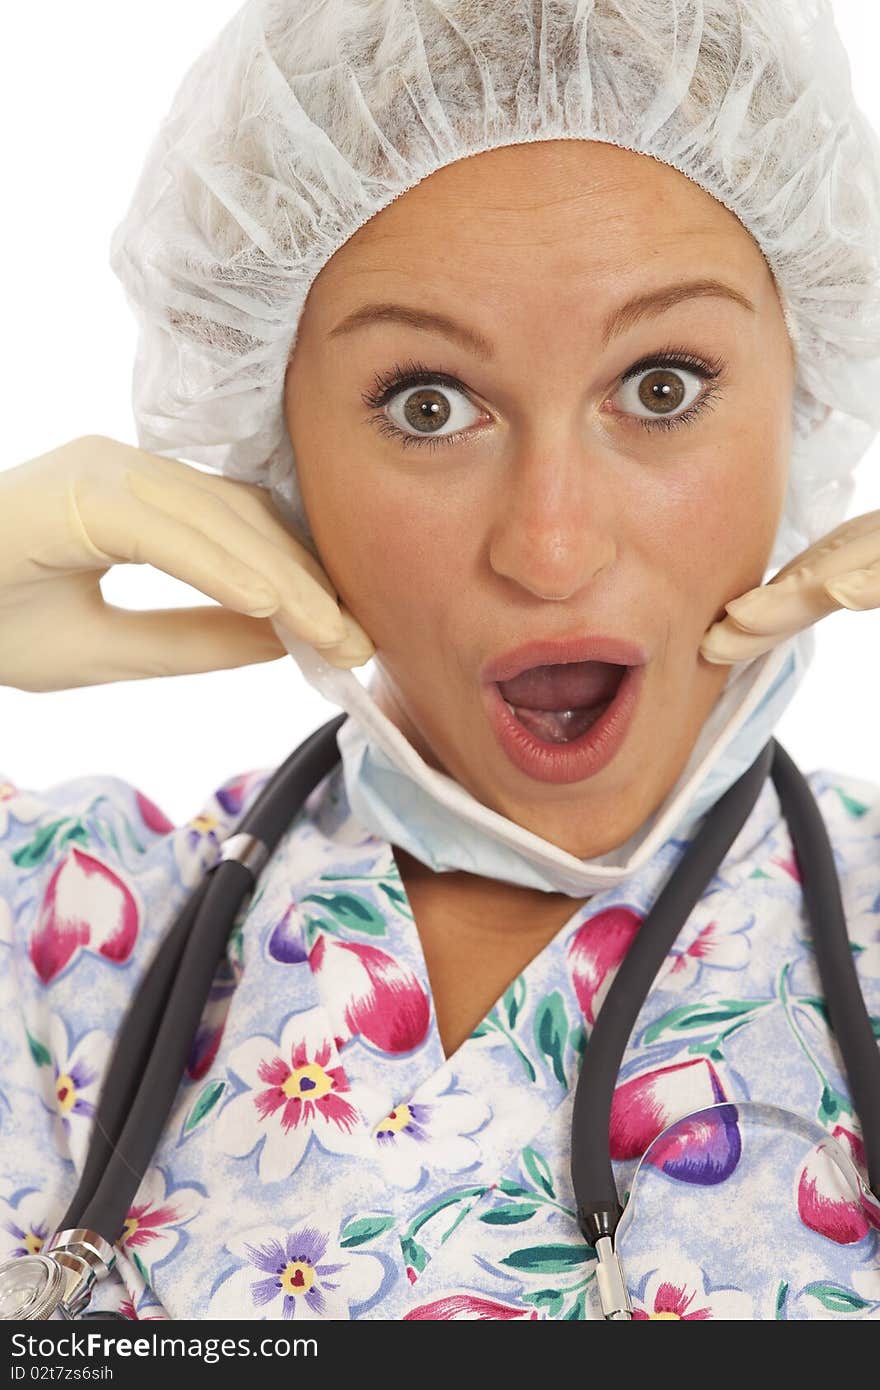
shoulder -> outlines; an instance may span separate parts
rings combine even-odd
[[[191,817],[176,826],[150,794],[120,778],[108,775],[85,775],[39,789],[22,787],[0,772],[0,940],[17,944],[44,985],[72,966],[77,955],[95,955],[119,966],[163,930],[170,917],[217,857],[222,840],[230,834],[272,772],[262,769],[228,776],[196,803]]]
[[[880,876],[880,784],[832,769],[820,768],[808,774],[807,780],[822,812],[832,843],[855,861],[873,862],[876,873]]]

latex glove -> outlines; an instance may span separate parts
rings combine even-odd
[[[28,691],[48,691],[117,681],[225,669],[279,658],[286,653],[269,620],[275,613],[298,637],[317,646],[331,662],[347,667],[369,660],[374,648],[356,621],[338,607],[334,589],[321,566],[275,511],[265,489],[197,469],[96,434],[76,439],[28,462],[0,472],[0,683]],[[104,602],[99,580],[116,563],[151,564],[202,591],[220,605],[133,612]]]
[[[880,607],[880,509],[846,521],[794,558],[768,582],[725,604],[727,617],[709,627],[699,650],[710,663],[727,664],[748,660],[763,653],[841,607],[858,612]]]

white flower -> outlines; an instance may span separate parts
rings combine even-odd
[[[657,1266],[644,1276],[635,1292],[630,1282],[634,1319],[655,1320],[754,1320],[753,1299],[743,1291],[735,1288],[708,1288],[705,1272],[694,1263],[678,1258],[664,1261],[661,1256]]]
[[[196,1189],[180,1187],[167,1192],[165,1175],[160,1168],[154,1167],[147,1170],[128,1212],[119,1245],[126,1255],[136,1258],[145,1268],[150,1269],[171,1254],[179,1240],[179,1227],[193,1219],[202,1203],[202,1196]]]
[[[57,1195],[48,1196],[40,1190],[28,1189],[18,1194],[16,1198],[0,1199],[0,1260],[39,1253],[45,1241],[54,1231],[63,1213],[64,1207]]]
[[[50,1017],[48,1048],[51,1064],[41,1068],[39,1073],[45,1106],[54,1114],[54,1138],[60,1152],[72,1159],[78,1169],[85,1157],[96,1104],[111,1043],[110,1038],[100,1030],[94,1030],[82,1036],[72,1049],[66,1026],[61,1016],[53,1013]]]
[[[466,1092],[455,1090],[455,1078],[441,1075],[431,1078],[408,1102],[389,1107],[373,1131],[384,1176],[388,1182],[407,1190],[418,1186],[425,1168],[450,1173],[459,1173],[476,1165],[481,1159],[480,1145],[472,1136],[488,1122],[492,1112],[489,1105]]]

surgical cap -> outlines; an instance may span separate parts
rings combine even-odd
[[[563,139],[602,141],[651,156],[679,170],[731,210],[755,239],[775,279],[797,364],[788,493],[771,563],[780,564],[842,520],[853,491],[852,471],[880,427],[880,142],[853,99],[848,61],[826,0],[247,0],[189,68],[148,153],[128,210],[113,234],[110,255],[139,324],[132,400],[139,446],[156,453],[185,458],[268,488],[282,515],[310,538],[283,409],[284,378],[308,290],[323,266],[359,227],[431,173],[466,156],[512,144]]]

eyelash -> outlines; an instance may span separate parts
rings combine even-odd
[[[659,351],[641,358],[627,369],[620,378],[620,384],[650,368],[684,368],[701,377],[708,384],[702,395],[680,415],[653,419],[632,416],[636,423],[650,432],[657,429],[671,430],[688,423],[703,411],[712,407],[718,387],[713,384],[723,371],[724,361],[715,357],[699,358],[680,346],[667,346]],[[362,394],[363,403],[373,412],[382,412],[385,406],[394,396],[407,389],[432,384],[445,386],[467,396],[468,392],[462,383],[451,374],[429,369],[425,364],[409,359],[402,364],[396,363],[390,371],[376,374],[370,390]],[[370,422],[383,434],[397,439],[406,447],[412,446],[434,448],[457,442],[466,431],[458,431],[444,436],[410,435],[400,429],[383,414],[373,413]]]

